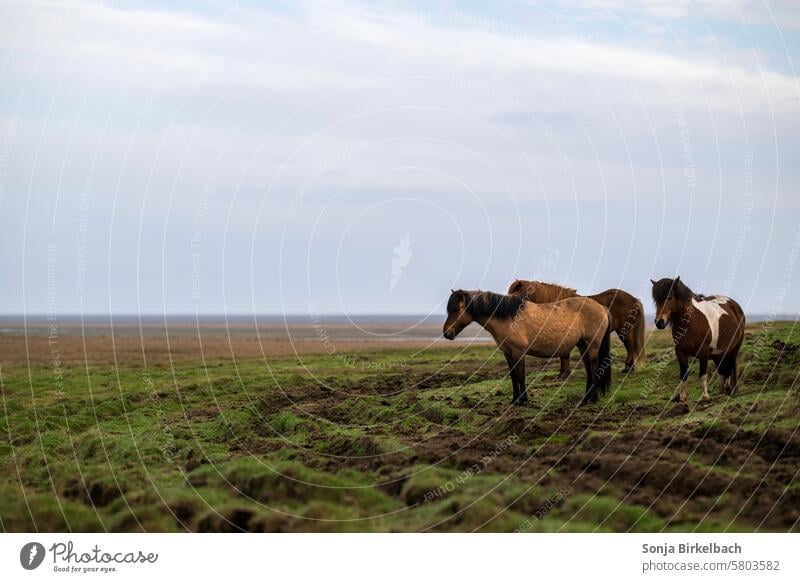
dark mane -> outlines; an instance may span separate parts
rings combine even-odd
[[[519,279],[516,279],[511,285],[508,290],[508,295],[513,295],[525,292],[527,286],[527,282]]]
[[[672,292],[678,300],[684,302],[688,301],[695,296],[692,290],[681,281],[679,277],[675,279],[667,278],[663,278],[653,284],[652,291],[653,300],[657,303],[664,303]]]
[[[456,311],[460,300],[464,300],[466,304],[466,310],[472,317],[489,316],[499,318],[513,318],[526,303],[524,296],[517,296],[503,295],[486,291],[469,291],[459,290],[452,293],[448,302],[447,309],[449,313]]]

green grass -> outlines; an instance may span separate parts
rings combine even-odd
[[[769,515],[765,525],[735,481],[745,477],[756,483],[774,460],[787,460],[767,447],[780,435],[785,449],[796,454],[799,419],[797,393],[799,333],[793,324],[779,323],[767,328],[751,326],[741,358],[744,373],[738,395],[697,406],[699,387],[693,369],[688,410],[675,412],[668,400],[678,380],[668,332],[655,332],[648,345],[649,363],[634,375],[620,375],[623,349],[615,339],[613,389],[596,408],[573,411],[583,392],[583,371],[578,369],[566,383],[555,381],[556,362],[543,371],[529,365],[528,383],[533,403],[522,409],[509,409],[510,384],[503,376],[504,360],[493,346],[481,345],[458,351],[451,348],[372,350],[341,358],[323,355],[303,356],[303,367],[293,358],[236,361],[178,362],[173,368],[64,364],[62,390],[58,390],[51,368],[3,366],[0,423],[0,529],[7,531],[238,531],[410,531],[433,530],[618,531],[787,529]],[[668,491],[651,499],[634,486],[639,476],[628,468],[622,446],[651,434],[657,446],[637,461],[684,464],[691,472],[681,479],[720,478],[719,509],[704,517],[702,509],[717,500]],[[719,440],[768,435],[770,443],[753,445],[758,465],[745,455],[720,461],[708,434]],[[779,503],[795,501],[800,493],[788,470],[778,478],[791,494]],[[673,447],[668,441],[675,434],[694,438],[686,450]],[[558,488],[569,488],[570,494],[549,504]]]

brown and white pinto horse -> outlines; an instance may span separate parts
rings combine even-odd
[[[694,357],[699,361],[699,374],[704,400],[709,398],[707,387],[707,366],[709,358],[715,363],[722,389],[729,395],[734,395],[738,381],[737,356],[743,341],[745,322],[744,312],[736,301],[721,295],[704,296],[695,294],[678,278],[663,278],[658,281],[651,280],[653,297],[656,307],[656,325],[659,330],[671,325],[676,356],[680,367],[680,386],[676,399],[684,403],[687,399],[686,383],[688,376],[689,358]]]
[[[525,367],[525,355],[551,358],[568,354],[576,346],[580,348],[587,375],[585,393],[582,403],[596,402],[599,393],[604,393],[610,384],[611,377],[610,354],[610,316],[605,308],[591,299],[579,297],[572,298],[556,303],[538,305],[527,301],[521,296],[502,295],[490,292],[457,290],[452,292],[447,305],[447,318],[443,327],[443,336],[451,341],[474,320],[490,333],[505,356],[511,376],[513,392],[513,404],[521,405],[527,402]]]
[[[643,364],[645,357],[645,335],[644,312],[641,301],[625,291],[618,289],[609,289],[600,293],[587,296],[607,308],[612,318],[612,331],[616,332],[626,349],[627,355],[623,372],[632,372],[637,364]],[[561,286],[557,284],[516,279],[507,290],[509,294],[521,294],[529,301],[540,304],[559,301],[571,297],[579,297],[575,289]],[[570,358],[568,354],[561,357],[560,376],[565,379],[570,373]]]

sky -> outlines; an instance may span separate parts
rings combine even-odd
[[[650,279],[678,275],[697,292],[730,294],[750,313],[800,313],[800,81],[800,6],[794,1],[577,0],[564,2],[107,2],[10,0],[0,5],[0,268],[0,314],[57,314],[442,314],[451,288],[505,290],[516,277],[561,282],[587,294],[618,286],[642,298],[650,310]]]

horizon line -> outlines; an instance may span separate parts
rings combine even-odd
[[[204,312],[200,313],[180,312],[169,312],[165,313],[151,312],[144,313],[126,312],[115,313],[111,312],[97,312],[89,313],[71,312],[51,314],[40,312],[31,313],[17,312],[0,313],[0,318],[57,319],[62,317],[75,318],[106,318],[113,317],[136,318],[161,318],[165,317],[178,318],[189,318],[193,319],[206,317],[223,318],[256,318],[260,317],[281,318],[297,318],[344,317],[354,318],[365,317],[420,317],[424,318],[447,314],[444,310],[441,314],[436,313],[408,312],[372,312],[350,313],[334,312],[309,314],[301,312],[283,313],[268,312],[252,313],[236,312],[232,313],[220,312]],[[754,311],[756,312],[745,312],[745,315],[764,317],[800,317],[800,312],[789,312],[771,313]],[[645,313],[655,313],[649,311],[645,310]]]

